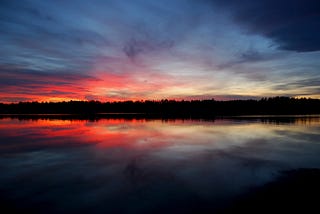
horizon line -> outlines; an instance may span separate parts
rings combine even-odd
[[[184,102],[205,101],[216,101],[220,102],[241,101],[258,101],[266,99],[273,99],[277,98],[288,99],[294,99],[299,100],[303,99],[316,100],[320,100],[319,98],[305,97],[300,97],[280,96],[273,96],[269,97],[265,96],[261,96],[261,97],[242,99],[241,98],[235,99],[225,99],[227,100],[213,98],[209,99],[166,99],[168,98],[160,99],[148,99],[134,100],[136,99],[130,100],[131,99],[125,100],[116,100],[110,101],[90,100],[84,100],[74,99],[59,101],[39,101],[35,100],[31,101],[27,101],[7,102],[0,102],[0,104],[5,104],[5,105],[9,104],[30,103],[40,103],[38,104],[47,103],[58,103],[79,102],[88,102],[109,103],[122,103],[131,102],[135,103],[144,102],[162,102],[164,101],[169,102],[167,101],[176,102]]]

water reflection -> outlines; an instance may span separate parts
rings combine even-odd
[[[212,211],[227,204],[229,200],[253,187],[271,180],[282,170],[311,167],[320,168],[320,159],[318,155],[320,151],[320,117],[294,117],[285,123],[277,118],[239,118],[219,119],[207,121],[201,120],[108,119],[91,120],[61,120],[52,118],[31,120],[6,118],[0,119],[0,198],[17,209],[29,210],[42,213],[75,213],[79,212],[106,213],[161,213],[188,212],[193,213]]]

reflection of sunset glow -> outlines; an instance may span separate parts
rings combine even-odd
[[[280,125],[260,123],[256,122],[250,123],[235,123],[231,120],[218,120],[214,122],[179,120],[164,121],[160,120],[153,120],[149,121],[143,120],[103,119],[96,122],[92,122],[84,120],[56,120],[52,119],[48,120],[28,120],[22,121],[7,119],[2,119],[0,125],[0,133],[5,136],[16,137],[25,137],[31,141],[22,146],[38,145],[41,140],[40,146],[63,146],[76,144],[81,145],[95,145],[100,148],[123,147],[150,149],[161,148],[174,148],[177,146],[194,146],[223,148],[228,147],[234,144],[240,145],[246,142],[251,138],[263,138],[278,137],[279,131],[284,132],[317,132],[320,124],[319,118],[310,119],[298,119],[294,126],[290,125]],[[13,146],[13,145],[5,144],[1,148]],[[227,145],[221,140],[228,141]],[[316,127],[312,130],[310,127]]]

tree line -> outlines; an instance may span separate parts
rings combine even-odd
[[[104,102],[94,101],[79,101],[57,102],[23,102],[7,104],[0,103],[0,114],[78,114],[87,115],[107,113],[114,114],[130,114],[135,113],[139,114],[156,115],[183,116],[201,116],[238,115],[285,115],[308,114],[320,114],[320,99],[280,97],[272,97],[270,98],[263,98],[259,100],[241,100],[217,101],[213,99],[207,100],[194,100],[186,101],[168,100],[152,101],[154,100],[134,101]]]

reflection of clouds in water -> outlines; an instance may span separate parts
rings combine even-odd
[[[177,152],[171,152],[165,151],[160,154],[156,154],[156,158],[160,158],[159,162],[163,162],[163,168],[169,167],[177,179],[186,184],[186,186],[199,195],[206,198],[213,198],[226,197],[231,195],[238,194],[250,187],[260,185],[275,176],[275,172],[284,168],[278,161],[266,160],[262,158],[257,158],[235,153],[238,150],[236,148],[231,151],[217,150],[204,150],[192,152],[191,150],[185,150]]]
[[[281,170],[302,167],[320,167],[318,155],[320,151],[318,130],[320,126],[318,123],[307,126],[303,124],[291,125],[281,125],[244,122],[238,123],[222,123],[197,121],[197,123],[176,121],[164,123],[160,121],[143,121],[103,120],[95,123],[83,121],[68,123],[37,121],[16,121],[6,120],[0,122],[0,167],[1,171],[0,178],[0,188],[3,194],[8,194],[14,200],[21,201],[26,206],[38,204],[44,201],[50,202],[53,210],[59,212],[59,208],[69,211],[107,210],[111,212],[142,211],[153,211],[154,207],[171,206],[175,203],[199,203],[206,200],[213,203],[238,194],[254,186],[260,185],[272,179]],[[13,134],[16,130],[20,130],[17,136]]]

